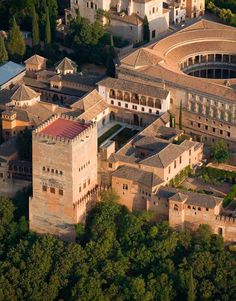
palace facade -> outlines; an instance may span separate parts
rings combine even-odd
[[[185,132],[194,138],[207,144],[211,144],[218,139],[223,139],[233,151],[236,149],[236,47],[236,29],[228,26],[204,20],[202,20],[146,48],[142,48],[122,59],[117,69],[117,79],[123,81],[132,82],[136,85],[147,85],[155,87],[156,89],[163,88],[170,93],[170,102],[169,109],[176,117],[176,121],[178,122],[180,103],[182,103],[183,109],[183,124]],[[110,85],[111,91],[114,85]]]

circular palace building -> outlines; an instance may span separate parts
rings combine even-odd
[[[178,124],[178,110],[182,101],[184,113],[183,123],[185,131],[190,134],[195,138],[206,143],[214,143],[215,139],[223,138],[232,149],[236,149],[236,28],[205,20],[201,20],[193,25],[173,34],[146,48],[139,49],[121,60],[120,64],[117,69],[118,78],[147,84],[166,89],[170,92],[170,109],[176,116],[176,121]]]

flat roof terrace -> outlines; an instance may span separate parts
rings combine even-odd
[[[51,136],[69,139],[73,139],[86,129],[88,128],[88,125],[83,124],[78,121],[74,120],[70,120],[61,118],[59,118],[55,120],[41,131],[40,133]]]

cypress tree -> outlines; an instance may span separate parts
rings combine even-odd
[[[145,42],[149,42],[150,40],[150,32],[148,19],[146,15],[145,16],[143,22],[143,41]]]
[[[0,34],[0,64],[8,60],[8,55],[5,45],[4,39]]]
[[[183,112],[181,111],[183,111],[182,106],[182,99],[180,103],[179,116],[179,129],[182,130],[182,116]]]
[[[50,22],[49,11],[48,7],[46,7],[46,18],[45,33],[45,44],[47,45],[51,44],[51,26]]]
[[[21,32],[19,27],[16,22],[15,18],[13,16],[13,20],[12,25],[9,32],[8,39],[7,47],[9,56],[12,60],[17,62],[21,62],[25,53],[26,48],[24,38],[22,32]]]
[[[189,273],[188,286],[187,297],[187,301],[194,301],[196,299],[195,288],[194,280],[192,272],[192,268],[191,268]]]
[[[107,70],[107,75],[111,77],[115,77],[116,70],[115,69],[114,59],[116,56],[115,50],[114,48],[114,44],[113,37],[111,34],[110,39],[110,45],[108,50],[107,63],[106,62]]]
[[[33,47],[38,47],[40,44],[39,26],[38,21],[38,16],[35,10],[35,6],[33,4],[32,15],[32,43]]]

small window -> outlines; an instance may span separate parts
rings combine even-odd
[[[59,195],[63,196],[61,195],[63,195],[63,190],[61,189],[59,189]]]
[[[54,194],[55,194],[55,188],[54,187],[50,187],[50,192]]]
[[[45,193],[47,190],[47,186],[45,185],[43,185],[42,189]]]
[[[178,205],[176,203],[174,206],[174,210],[177,211],[178,211]]]
[[[198,211],[201,211],[201,209],[202,208],[198,207]]]
[[[128,185],[127,184],[123,184],[123,188],[124,190],[128,190]]]
[[[209,208],[206,208],[206,211],[209,211]]]
[[[60,175],[63,175],[63,173],[64,172],[60,171]]]
[[[112,163],[109,163],[109,168],[112,168]]]
[[[191,209],[191,207],[192,206],[188,205],[188,209]]]

